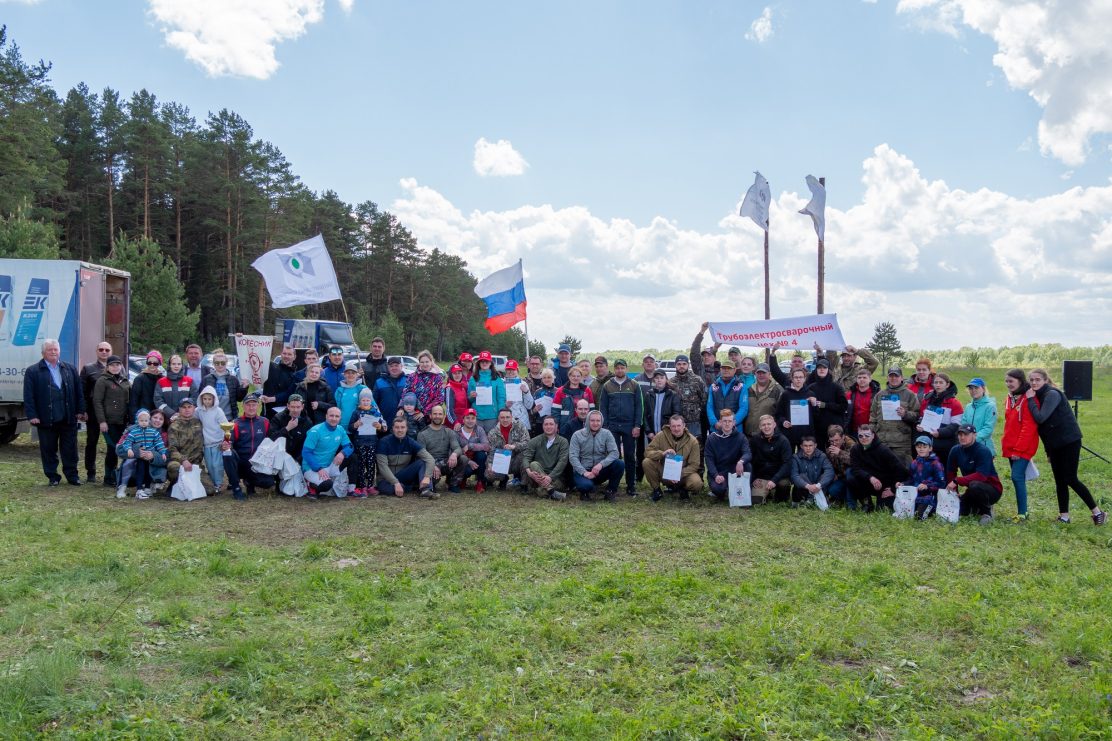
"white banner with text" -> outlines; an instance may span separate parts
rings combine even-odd
[[[239,363],[239,374],[242,381],[260,388],[267,379],[270,365],[274,340],[273,336],[236,335],[236,345]]]
[[[840,350],[846,347],[835,313],[816,315],[733,322],[711,322],[709,327],[713,341],[721,344],[776,349],[809,349],[816,343],[824,350]]]

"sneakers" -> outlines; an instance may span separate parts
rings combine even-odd
[[[460,487],[456,485],[452,485],[447,488],[449,492],[454,494],[458,494],[462,491]]]
[[[364,489],[364,493],[368,496],[372,497],[380,495],[377,488],[373,486]]]
[[[496,488],[500,491],[506,491],[507,481],[504,477],[498,483]]]
[[[356,488],[349,496],[354,499],[364,499],[368,496],[364,488]]]
[[[158,494],[164,491],[167,485],[166,482],[157,482],[152,486],[151,493],[154,494]]]
[[[635,488],[631,487],[627,487],[626,492],[626,496],[636,498],[637,496],[637,492]]]
[[[150,498],[151,494],[149,490],[145,488],[141,488],[136,491],[135,499],[140,500],[146,500]]]
[[[513,477],[509,482],[509,487],[521,487],[522,483],[521,479],[517,477]]]
[[[1100,526],[1105,524],[1107,516],[1106,512],[1101,511],[1096,514],[1091,516],[1095,526]]]
[[[246,496],[240,486],[232,487],[232,491],[233,497],[237,500],[242,501],[246,500]]]
[[[555,489],[550,489],[548,493],[548,497],[553,500],[558,501],[564,501],[567,497],[566,493]]]
[[[1012,516],[1012,522],[1015,524],[1025,524],[1028,520],[1028,514],[1017,514]]]
[[[418,492],[418,496],[422,498],[426,498],[435,500],[440,498],[440,494],[434,490],[430,487],[424,487]]]
[[[658,502],[662,498],[663,494],[662,490],[658,487],[652,490],[651,497],[652,502]]]
[[[617,490],[608,490],[606,493],[605,498],[607,502],[614,503],[616,500],[617,494]]]
[[[1063,524],[1067,525],[1071,523],[1070,517],[1060,515],[1055,522],[1059,524]]]
[[[994,520],[993,515],[989,514],[983,514],[979,520],[979,524],[983,526],[991,524]]]
[[[123,499],[127,497],[126,485],[122,485],[117,487],[116,494],[116,499]]]
[[[480,481],[475,484],[475,490],[476,494],[480,494],[484,493],[486,488],[484,483]]]

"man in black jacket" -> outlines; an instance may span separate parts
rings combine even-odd
[[[850,493],[866,512],[874,510],[873,496],[877,498],[876,506],[892,510],[895,499],[895,490],[897,482],[906,480],[910,475],[908,468],[896,454],[877,439],[871,425],[861,425],[858,429],[858,445],[850,450],[850,466],[847,480]]]
[[[296,352],[292,345],[285,344],[282,348],[279,358],[271,364],[267,378],[263,385],[262,395],[262,402],[267,405],[267,416],[273,422],[277,413],[273,411],[274,407],[285,407],[289,396],[293,393],[296,383],[294,379],[297,372],[296,363]]]
[[[80,378],[87,416],[86,428],[87,432],[84,454],[84,463],[87,476],[87,481],[91,483],[96,481],[96,469],[98,441],[101,437],[98,431],[100,420],[95,417],[94,408],[92,401],[93,390],[98,379],[105,371],[108,357],[112,354],[112,347],[107,341],[101,341],[96,348],[97,358],[93,363],[84,365],[80,373]]]
[[[369,354],[362,364],[362,368],[365,385],[373,390],[375,383],[378,379],[388,375],[388,366],[384,339],[380,337],[374,337],[370,344]]]
[[[56,339],[46,339],[41,346],[42,360],[26,369],[23,387],[25,413],[31,425],[38,429],[41,461],[50,486],[56,486],[61,482],[58,473],[58,452],[60,447],[63,474],[70,485],[81,486],[78,470],[77,423],[86,419],[86,409],[78,372],[73,366],[60,360],[60,345]]]
[[[309,417],[304,414],[304,401],[300,394],[294,393],[289,396],[286,402],[286,408],[273,417],[267,437],[273,439],[284,438],[286,452],[300,464],[302,460],[302,451],[308,432],[313,425]]]

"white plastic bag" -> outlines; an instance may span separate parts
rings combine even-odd
[[[821,488],[813,494],[813,499],[816,506],[820,511],[827,511],[829,508],[829,503],[825,494]]]
[[[307,485],[300,465],[292,457],[287,454],[283,456],[282,466],[278,473],[280,481],[279,490],[286,495],[296,497],[304,497],[308,491]]]
[[[280,463],[277,459],[281,453],[285,453],[285,438],[271,439],[267,438],[263,440],[250,460],[252,471],[266,475],[273,475],[277,473],[280,467]]]
[[[956,494],[945,488],[938,489],[937,500],[937,508],[935,514],[940,518],[952,524],[957,523],[960,517],[960,502],[959,498]]]
[[[179,468],[177,481],[172,488],[170,494],[172,498],[182,501],[190,501],[208,496],[201,482],[201,467],[197,464],[193,464],[190,471],[185,471],[184,468]]]
[[[917,496],[917,488],[912,486],[899,486],[896,490],[895,500],[893,506],[893,516],[902,519],[907,519],[914,516],[915,500]]]
[[[1038,479],[1040,475],[1040,473],[1033,459],[1028,461],[1028,464],[1025,475],[1026,481],[1030,481]]]
[[[751,473],[745,472],[741,477],[733,473],[729,474],[728,480],[729,486],[729,507],[752,507],[752,498],[750,481]]]

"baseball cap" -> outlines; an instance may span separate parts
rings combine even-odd
[[[675,362],[682,362],[689,363],[690,361],[689,357],[684,354],[680,354],[676,356],[674,363]]]
[[[478,361],[492,361],[492,355],[489,351],[485,350],[478,353]]]
[[[702,355],[709,355],[714,356],[715,354],[714,350],[712,348],[708,347],[709,348],[704,348],[701,352]]]
[[[117,355],[110,355],[105,364],[122,363],[122,359]]]
[[[966,385],[966,387],[976,387],[985,388],[986,386],[985,381],[980,377],[973,377]]]
[[[388,359],[388,365],[398,364],[402,364],[401,356],[390,356]]]
[[[643,360],[647,360],[650,359],[654,361],[655,363],[656,359],[654,355],[650,353],[643,356]]]
[[[259,403],[261,400],[261,393],[257,392],[253,392],[245,396],[244,403]]]
[[[652,377],[654,378],[658,376],[663,376],[661,377],[667,378],[667,373],[662,369],[658,368],[653,372]]]
[[[933,447],[933,442],[932,438],[926,435],[919,435],[915,440],[916,445],[920,444],[924,444]]]
[[[829,368],[829,361],[824,358],[820,358],[820,359],[816,361],[816,367],[824,367]]]
[[[720,366],[722,368],[726,368],[735,369],[736,367],[735,363],[731,360],[721,361]]]
[[[458,360],[461,362],[468,362],[473,361],[473,357],[471,353],[466,352],[462,352],[459,356]]]
[[[477,411],[473,408],[468,408],[465,413],[464,416],[477,416]]]
[[[196,404],[192,398],[187,397],[182,399],[179,403],[179,407],[187,405],[192,406],[196,406]]]
[[[740,348],[736,346],[734,346],[729,348],[728,353],[728,354],[732,354],[735,353],[740,354]]]
[[[627,363],[623,358],[619,358],[615,360],[613,365],[616,367],[620,366],[623,367],[627,367]]]
[[[608,363],[608,359],[606,357],[599,355],[594,358],[594,362],[595,364],[604,363]]]
[[[969,424],[962,424],[957,429],[957,433],[976,434],[976,429],[973,425]]]
[[[569,344],[564,343],[559,345],[556,352],[572,352]]]
[[[508,359],[505,364],[505,368],[508,370],[518,370],[519,366],[518,361],[512,359]]]
[[[453,364],[449,370],[450,373],[461,372],[463,371],[463,367],[458,364]]]
[[[770,372],[770,366],[766,363],[761,363],[756,366],[755,372],[765,372],[767,373]]]
[[[903,376],[902,369],[898,366],[893,366],[888,369],[888,375],[892,375]]]

